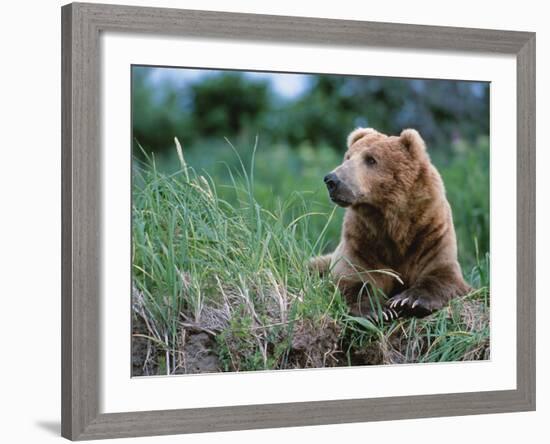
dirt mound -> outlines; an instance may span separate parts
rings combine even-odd
[[[213,352],[214,342],[211,336],[204,332],[194,334],[186,333],[185,343],[182,348],[183,358],[183,365],[176,373],[192,374],[199,373],[220,372],[220,365],[217,355]]]
[[[339,347],[340,328],[334,320],[327,318],[316,324],[309,320],[304,320],[296,322],[292,334],[291,349],[291,360],[297,368],[307,368],[332,367],[340,365],[344,365],[343,358],[343,354]]]
[[[132,376],[143,376],[158,375],[158,366],[157,357],[158,351],[153,340],[152,342],[148,336],[147,327],[142,317],[134,314],[132,318]]]
[[[287,306],[271,296],[265,300],[270,316],[260,318],[250,305],[240,305],[240,311],[232,310],[231,300],[216,306],[204,305],[197,320],[191,313],[181,313],[174,347],[165,346],[166,341],[155,326],[145,321],[141,294],[136,291],[134,297],[132,356],[133,376],[207,373],[225,371],[247,371],[252,370],[313,368],[461,360],[482,360],[490,358],[489,309],[483,300],[465,297],[456,300],[443,310],[423,319],[404,319],[388,324],[370,327],[359,320],[350,321],[340,319],[336,321],[329,316],[313,319],[287,320]],[[447,343],[452,343],[461,353],[453,353],[453,348],[445,348]]]

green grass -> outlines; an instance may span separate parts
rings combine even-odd
[[[151,157],[134,161],[132,249],[133,287],[134,374],[170,374],[200,371],[241,371],[409,362],[430,362],[488,358],[489,329],[488,216],[488,182],[473,183],[483,177],[483,164],[475,160],[489,152],[482,141],[478,147],[441,168],[453,209],[465,275],[478,290],[453,302],[449,307],[425,319],[404,319],[381,325],[348,315],[346,305],[331,281],[308,272],[305,265],[309,258],[333,248],[338,242],[342,212],[328,203],[321,178],[340,161],[338,154],[327,148],[314,149],[306,145],[293,150],[285,146],[242,152],[225,142],[210,151],[217,155],[208,157],[197,147],[184,158],[180,148],[175,162],[164,164]],[[465,177],[478,187],[475,196],[465,196]]]

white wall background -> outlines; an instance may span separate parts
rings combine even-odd
[[[2,9],[0,91],[0,304],[2,345],[0,349],[0,402],[2,422],[0,438],[4,442],[59,442],[60,399],[60,8],[63,2],[56,0],[5,3]],[[133,1],[127,0],[127,4],[320,17],[533,31],[537,31],[538,125],[539,144],[538,161],[538,265],[538,341],[538,412],[298,428],[132,439],[125,442],[162,443],[175,442],[200,443],[226,442],[257,443],[310,441],[319,443],[357,440],[362,442],[455,443],[491,441],[504,442],[528,441],[541,443],[547,431],[545,419],[550,415],[550,385],[546,376],[550,370],[550,359],[546,352],[550,335],[546,319],[550,312],[550,302],[545,300],[544,274],[548,261],[543,251],[549,247],[548,222],[549,210],[544,191],[550,186],[550,176],[541,170],[550,160],[542,133],[549,115],[547,102],[549,89],[550,65],[547,55],[550,50],[550,36],[544,2],[525,0],[518,4],[464,0],[457,2],[390,0],[371,4],[349,0],[334,2],[299,2],[288,0],[261,2],[250,0],[186,0]]]

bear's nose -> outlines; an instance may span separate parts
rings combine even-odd
[[[332,173],[330,173],[325,176],[323,180],[326,185],[329,192],[330,193],[332,193],[337,187],[340,181],[336,174]]]

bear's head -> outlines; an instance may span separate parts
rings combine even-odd
[[[364,205],[365,204],[379,207],[391,204],[399,204],[406,201],[408,194],[419,179],[422,173],[430,163],[424,141],[415,129],[404,129],[399,136],[388,136],[371,128],[359,128],[350,133],[347,140],[347,149],[342,164],[324,177],[324,181],[328,189],[331,200],[338,205],[343,207]]]

